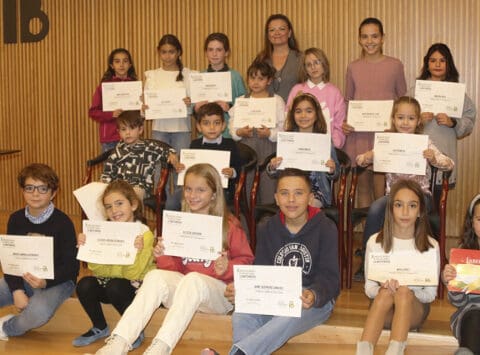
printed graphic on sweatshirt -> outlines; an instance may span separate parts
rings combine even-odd
[[[298,243],[289,243],[284,246],[276,253],[275,258],[274,265],[285,266],[302,267],[302,272],[305,274],[309,274],[312,266],[312,258],[310,253],[306,246],[302,244]]]

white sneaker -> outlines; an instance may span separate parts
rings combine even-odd
[[[99,349],[94,355],[127,355],[130,347],[127,341],[119,335],[113,334],[106,340],[106,345]]]
[[[154,338],[150,346],[145,350],[144,355],[169,355],[170,353],[170,349],[168,345],[166,343],[159,339]]]
[[[9,338],[8,337],[3,330],[3,326],[6,321],[15,316],[14,314],[9,314],[5,316],[0,318],[0,340],[4,341],[8,341]]]

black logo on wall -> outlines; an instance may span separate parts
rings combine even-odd
[[[20,29],[20,42],[24,43],[29,42],[37,42],[43,40],[49,32],[49,21],[47,15],[41,9],[41,0],[7,0],[3,0],[3,17],[4,43],[18,43],[18,34],[17,36],[18,26]],[[40,33],[30,33],[30,21],[33,19],[38,19],[41,25]],[[17,16],[17,1],[19,2],[19,16]],[[19,27],[17,24],[17,19],[19,19]]]

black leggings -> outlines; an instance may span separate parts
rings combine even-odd
[[[464,314],[461,321],[460,334],[460,346],[465,347],[472,351],[476,355],[480,354],[480,339],[479,335],[480,325],[480,309],[476,308],[468,311]]]
[[[76,291],[79,299],[83,307],[93,324],[93,326],[99,329],[104,329],[107,325],[101,306],[101,303],[112,304],[121,316],[134,299],[136,290],[127,279],[115,278],[108,281],[105,286],[100,284],[97,280],[97,278],[92,276],[88,276],[81,279],[77,284]]]

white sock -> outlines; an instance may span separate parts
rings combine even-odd
[[[357,355],[372,355],[374,354],[373,349],[374,349],[373,344],[367,341],[359,341],[358,343],[357,341],[356,354]]]
[[[391,340],[387,349],[385,353],[385,355],[403,355],[406,345],[406,341],[401,341]]]

